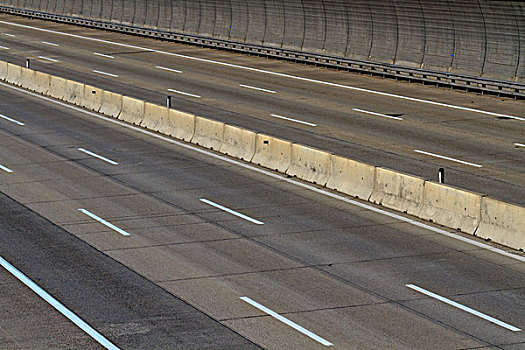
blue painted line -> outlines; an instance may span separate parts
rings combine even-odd
[[[105,348],[109,350],[121,350],[79,317],[67,308],[43,289],[8,262],[4,258],[0,256],[0,265],[49,304],[72,322]]]

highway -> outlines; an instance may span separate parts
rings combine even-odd
[[[0,222],[0,256],[38,284],[116,346],[125,349],[177,348],[270,349],[522,349],[525,345],[525,255],[507,251],[473,237],[446,230],[290,179],[187,143],[183,143],[1,84],[0,92],[0,193],[2,216]],[[14,309],[12,318],[0,320],[0,346],[10,349],[45,348],[47,344],[34,345],[50,325],[36,322],[32,333],[22,321],[39,310],[60,321],[63,317],[26,289],[5,268],[0,270],[0,285],[22,291],[1,296],[2,310],[11,308],[14,299],[35,309]],[[56,336],[47,340],[58,348],[86,348],[94,339],[66,322],[59,322]],[[499,122],[483,116],[474,126]],[[271,118],[277,130],[300,130],[283,127]]]
[[[358,160],[435,180],[440,167],[446,168],[446,183],[517,204],[525,205],[525,110],[523,102],[377,78],[366,77],[344,72],[218,51],[67,25],[21,18],[2,14],[0,18],[0,58],[21,64],[30,57],[33,68],[164,105],[167,94],[173,96],[173,107],[336,153]]]

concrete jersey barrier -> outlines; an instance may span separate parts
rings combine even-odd
[[[367,200],[369,199],[374,189],[376,167],[371,165],[359,162],[337,155],[331,155],[331,170],[329,179],[326,186],[331,189],[336,190],[345,194]]]
[[[66,79],[54,76],[50,76],[50,86],[48,94],[52,97],[58,99],[63,100],[66,94],[66,86],[67,82]]]
[[[20,86],[20,83],[22,71],[22,67],[9,63],[8,63],[6,79],[6,81],[10,83],[15,85]]]
[[[370,198],[371,202],[385,206],[385,207],[417,216],[420,212],[424,189],[425,179],[406,174],[401,173],[393,170],[377,167],[373,192]]]
[[[19,85],[23,87],[24,88],[34,90],[35,78],[35,72],[34,70],[22,67],[20,77]]]
[[[84,98],[84,92],[85,88],[84,84],[69,80],[66,80],[66,85],[65,90],[64,101],[65,101],[72,104],[80,106]]]
[[[230,156],[247,161],[251,161],[255,153],[255,147],[257,134],[255,132],[238,127],[226,124],[224,128],[224,143],[219,151]]]
[[[34,91],[41,94],[48,94],[50,87],[50,82],[51,76],[48,74],[36,71],[35,74],[34,79],[35,79],[33,87],[34,87]]]
[[[126,96],[122,96],[122,108],[121,112],[118,117],[118,119],[131,123],[135,125],[140,125],[144,117],[145,103],[144,101],[140,100],[130,97]]]
[[[102,98],[102,104],[99,112],[103,114],[111,117],[118,118],[122,110],[122,95],[104,90]]]
[[[8,73],[8,63],[4,61],[0,61],[0,79],[5,81]]]
[[[477,228],[480,221],[481,201],[482,195],[460,189],[447,185],[426,181],[424,188],[424,194],[420,212],[418,217],[427,220],[471,234],[473,234]]]
[[[84,93],[83,98],[80,104],[81,107],[97,112],[99,111],[102,105],[103,101],[103,90],[89,85],[84,85]]]
[[[263,134],[257,134],[256,141],[256,147],[254,156],[250,162],[259,165],[284,173],[287,171],[291,163],[292,142],[279,139]]]
[[[213,150],[220,150],[224,141],[224,128],[225,124],[221,122],[197,116],[195,120],[195,133],[190,142]]]
[[[163,124],[167,123],[169,111],[168,107],[161,106],[146,102],[144,106],[144,117],[140,125],[141,126],[151,130],[158,131]]]
[[[159,131],[164,134],[185,141],[190,141],[193,137],[195,133],[195,121],[196,117],[192,114],[170,109],[168,115],[167,122],[160,126]]]
[[[476,232],[476,235],[485,239],[489,239],[500,244],[516,249],[525,250],[525,208],[523,207],[503,202],[487,197],[483,197],[481,203],[481,218],[479,227]]]
[[[414,176],[359,162],[267,135],[261,134],[217,121],[170,109],[80,83],[57,77],[0,61],[0,78],[5,75],[4,79],[32,90],[114,117],[187,141],[228,154],[235,157],[312,182],[317,183],[350,195],[365,199],[371,202],[455,229],[489,239],[516,249],[525,249],[525,207],[502,202],[485,196],[450,186],[436,183]]]
[[[331,153],[294,143],[291,150],[291,162],[289,167],[286,172],[288,175],[295,176],[306,181],[325,186],[330,176],[331,168]]]

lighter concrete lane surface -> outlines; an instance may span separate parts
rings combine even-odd
[[[106,349],[110,350],[129,349],[233,349],[257,349],[258,347],[157,286],[141,277],[5,195],[0,194],[0,337],[0,348],[5,350],[40,349]],[[5,178],[1,178],[0,183],[4,187]]]
[[[81,259],[80,264],[96,275],[87,292],[90,298],[77,297],[84,289],[68,274],[57,283],[67,287],[64,295],[52,294],[118,345],[127,340],[148,342],[143,348],[154,348],[164,338],[150,334],[135,311],[149,310],[144,300],[130,301],[131,295],[143,296],[167,317],[180,316],[180,298],[207,315],[207,320],[219,322],[247,339],[217,330],[200,332],[199,341],[217,341],[216,348],[228,341],[246,345],[221,346],[226,349],[250,347],[246,339],[266,349],[373,349],[452,349],[487,348],[516,349],[525,346],[525,334],[500,326],[499,322],[521,329],[525,327],[525,257],[517,252],[505,255],[470,236],[458,236],[421,223],[416,225],[360,201],[358,206],[313,188],[200,148],[134,129],[117,121],[102,119],[5,88],[0,88],[1,113],[25,122],[24,127],[11,123],[0,124],[0,160],[15,172],[0,174],[0,191],[54,225],[62,240],[84,241],[92,247],[81,255],[106,265],[103,269]],[[64,262],[55,261],[56,250],[76,263],[78,254],[63,243],[54,243],[54,251],[37,245],[58,235],[33,231],[34,221],[16,223],[16,234],[2,235],[10,244],[0,244],[2,254],[33,278],[28,267],[42,266],[47,271],[61,271]],[[141,282],[165,296],[169,309],[158,306],[149,291],[136,293],[127,288],[115,287],[117,295],[126,291],[126,305],[137,305],[131,315],[122,304],[101,316],[95,312],[105,307],[107,281],[120,276],[128,267],[148,281]],[[188,341],[180,327],[193,327],[195,321],[182,318],[169,334]],[[413,285],[465,307],[461,309],[406,286]],[[114,165],[80,151],[81,147],[120,163]],[[38,252],[39,260],[18,251],[25,246]],[[43,288],[51,292],[58,285],[40,277]],[[464,310],[473,310],[492,319],[483,318]],[[18,237],[29,231],[28,243]],[[115,227],[129,234],[123,236]]]
[[[524,103],[519,102],[379,79],[360,77],[352,74],[209,50],[188,46],[59,24],[1,15],[0,29],[7,33],[16,33],[16,38],[4,36],[2,43],[11,49],[0,53],[0,57],[23,64],[26,57],[35,58],[40,55],[60,60],[60,64],[38,59],[32,64],[36,69],[82,81],[161,104],[165,103],[166,94],[173,94],[173,105],[177,108],[282,137],[364,161],[436,180],[438,168],[445,166],[450,184],[520,204],[525,204],[525,158],[516,143],[523,142],[525,131]],[[57,43],[61,46],[45,45],[42,41]]]

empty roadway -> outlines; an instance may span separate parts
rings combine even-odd
[[[359,160],[432,179],[437,179],[437,169],[445,166],[447,183],[519,204],[525,204],[524,148],[515,145],[524,142],[525,128],[524,102],[496,98],[361,76],[353,74],[234,54],[207,50],[189,46],[60,24],[1,15],[0,45],[9,49],[0,50],[0,57],[22,64],[25,57],[32,58],[34,68],[162,104],[167,94],[173,95],[174,107],[341,154]],[[372,91],[348,89],[348,86]],[[67,36],[60,33],[71,33],[79,36]],[[51,31],[41,31],[34,28],[44,28]],[[397,96],[414,98],[409,100]]]
[[[12,120],[0,119],[0,164],[13,172],[0,171],[0,191],[17,202],[8,206],[33,211],[26,221],[19,221],[2,230],[1,254],[21,270],[44,269],[38,283],[52,286],[55,282],[49,272],[60,270],[68,256],[75,263],[77,257],[63,241],[76,241],[86,259],[94,259],[106,269],[83,263],[90,272],[83,284],[99,278],[98,287],[112,289],[107,276],[128,275],[122,264],[149,280],[144,286],[162,294],[154,284],[191,305],[256,344],[268,349],[319,349],[328,346],[338,349],[394,348],[399,349],[471,349],[488,348],[517,349],[525,347],[525,301],[524,255],[504,255],[480,242],[426,225],[415,225],[363,203],[359,206],[280,176],[193,146],[136,130],[116,121],[107,120],[1,85],[0,90],[1,114]],[[95,319],[93,326],[118,344],[123,339],[106,327],[114,315],[97,313],[96,309],[87,307],[93,300],[88,298],[85,305],[80,299],[75,310],[89,321]],[[140,294],[134,310],[146,312],[159,299],[148,292]],[[148,344],[161,341],[138,325],[130,333]],[[70,294],[56,296],[68,300],[79,291],[72,279],[65,278]],[[55,229],[34,230],[42,220],[47,220]],[[24,253],[24,249],[37,250],[39,261]],[[173,337],[184,336],[185,330],[174,327]],[[37,246],[49,241],[50,248],[32,249]],[[179,311],[175,308],[167,313],[178,315]],[[8,235],[13,229],[21,235]],[[132,343],[129,348],[142,347]]]

